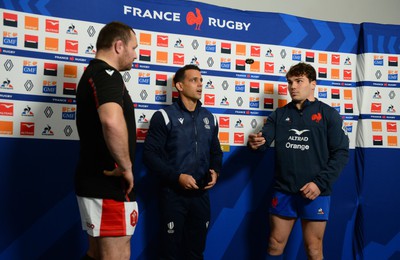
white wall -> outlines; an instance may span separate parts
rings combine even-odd
[[[385,0],[381,1],[375,0],[191,0],[199,2],[220,6],[241,10],[283,13],[303,17],[327,21],[333,21],[359,24],[365,22],[370,22],[384,24],[400,24],[400,0]]]

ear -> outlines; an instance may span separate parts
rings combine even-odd
[[[175,85],[176,89],[181,92],[182,90],[183,92],[183,86],[182,82],[177,82]]]
[[[123,50],[124,46],[122,40],[118,40],[114,42],[114,49],[116,53],[121,53]]]
[[[312,81],[311,82],[311,87],[312,85],[311,89],[314,90],[315,90],[317,84],[315,80],[314,80]]]

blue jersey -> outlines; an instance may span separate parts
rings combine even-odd
[[[341,118],[339,114],[335,109],[320,101],[317,100],[313,102],[306,101],[302,110],[298,110],[293,102],[291,102],[285,106],[277,109],[268,117],[267,121],[262,130],[262,134],[266,141],[266,145],[260,148],[262,150],[271,145],[275,140],[276,158],[275,183],[275,189],[281,191],[291,193],[297,193],[307,182],[313,182],[319,187],[322,196],[331,194],[333,184],[348,161],[349,145],[349,140]]]

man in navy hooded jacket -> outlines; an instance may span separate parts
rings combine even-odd
[[[205,247],[207,231],[210,220],[210,204],[208,190],[215,185],[222,167],[222,153],[218,137],[218,124],[215,116],[202,106],[200,100],[202,96],[202,78],[200,69],[194,65],[186,65],[178,70],[174,76],[173,83],[179,93],[179,99],[171,105],[154,113],[150,122],[150,126],[145,140],[144,151],[144,162],[150,173],[155,174],[160,181],[160,206],[161,224],[160,259],[203,259],[203,254]]]

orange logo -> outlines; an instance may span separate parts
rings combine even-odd
[[[13,135],[13,122],[11,121],[0,121],[0,135]]]
[[[203,21],[203,17],[202,17],[200,9],[196,8],[195,7],[196,13],[196,14],[192,12],[188,12],[186,17],[186,21],[188,25],[195,25],[195,30],[200,30],[200,27]]]
[[[32,30],[38,30],[39,24],[39,19],[36,17],[26,16],[25,19],[25,29]]]
[[[64,68],[64,77],[71,78],[77,78],[77,66],[73,65],[65,65]]]

